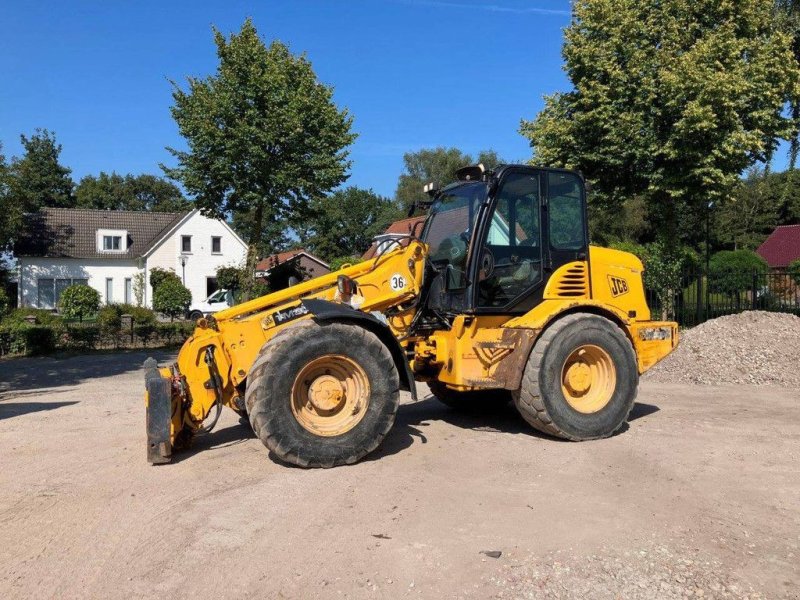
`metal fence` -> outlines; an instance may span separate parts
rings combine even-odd
[[[707,273],[700,269],[692,269],[677,274],[668,281],[651,281],[645,273],[645,286],[648,304],[653,318],[677,321],[681,326],[690,327],[720,316],[739,313],[748,310],[759,310],[800,314],[800,277],[794,276],[782,270],[756,271],[728,270],[712,270]]]

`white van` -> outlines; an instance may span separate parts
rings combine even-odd
[[[234,305],[233,291],[221,289],[216,291],[203,301],[192,304],[188,311],[188,318],[193,321],[204,316],[226,309]]]

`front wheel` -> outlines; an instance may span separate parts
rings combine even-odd
[[[373,333],[357,325],[341,323],[318,323],[312,320],[305,320],[285,328],[264,345],[248,376],[245,399],[251,425],[262,442],[282,461],[305,467],[329,467],[356,462],[378,446],[393,425],[399,402],[399,376],[389,350]]]
[[[576,441],[608,437],[621,428],[626,421],[635,400],[638,386],[638,373],[635,355],[630,341],[619,327],[603,317],[585,314],[571,314],[557,321],[545,331],[536,343],[524,371],[521,386],[514,394],[515,405],[525,420],[538,430],[551,435]]]

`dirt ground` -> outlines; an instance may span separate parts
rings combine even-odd
[[[628,429],[609,440],[576,444],[547,439],[530,430],[510,407],[499,415],[479,418],[459,415],[429,398],[401,406],[397,424],[377,453],[354,467],[310,471],[280,466],[232,411],[226,411],[216,431],[167,466],[151,467],[145,461],[141,368],[143,352],[0,361],[0,598],[128,598],[132,597],[301,598],[531,598],[798,597],[800,582],[800,401],[797,390],[773,387],[717,387],[644,383]]]

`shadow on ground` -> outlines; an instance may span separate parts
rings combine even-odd
[[[141,370],[144,360],[151,355],[161,363],[167,361],[174,355],[174,351],[156,350],[136,350],[134,351],[116,351],[112,353],[89,353],[75,356],[61,357],[32,357],[4,360],[0,363],[0,401],[14,399],[24,395],[31,395],[32,391],[76,385],[88,379],[110,377],[133,371]]]
[[[534,429],[523,420],[511,403],[498,410],[481,414],[469,414],[447,407],[433,397],[428,397],[420,401],[400,406],[394,426],[377,450],[366,457],[365,461],[376,460],[399,453],[416,443],[427,444],[428,440],[424,430],[433,421],[442,421],[461,429],[490,432],[500,435],[523,435],[559,443],[572,443],[548,436]],[[191,458],[200,452],[225,448],[241,444],[256,437],[247,419],[242,418],[238,423],[195,438],[189,449],[175,451],[171,465]],[[655,405],[636,403],[630,414],[629,422],[654,414],[660,410]],[[269,458],[278,465],[296,467],[283,462],[270,451]],[[623,433],[629,428],[626,423],[618,433]]]
[[[2,420],[31,413],[51,410],[79,403],[76,401],[66,401],[64,402],[4,402],[0,403],[0,420]]]

